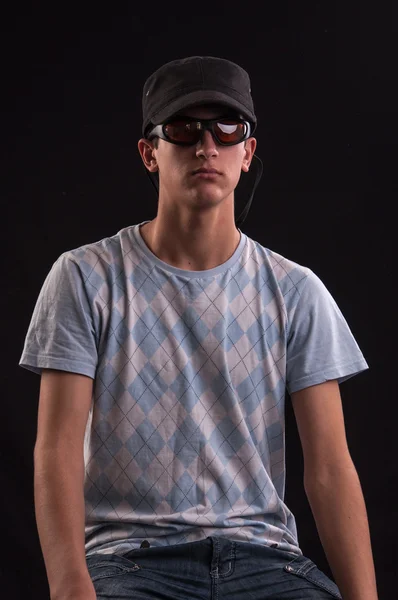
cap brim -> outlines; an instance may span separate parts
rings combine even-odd
[[[197,90],[184,96],[180,96],[175,100],[171,102],[162,110],[151,117],[151,123],[157,125],[162,123],[177,113],[184,109],[204,104],[221,104],[227,107],[235,110],[252,123],[256,124],[256,117],[248,108],[230,96],[217,91],[205,90]]]

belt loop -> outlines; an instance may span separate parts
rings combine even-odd
[[[213,554],[212,558],[210,575],[214,576],[214,577],[218,578],[220,550],[220,546],[219,541],[217,537],[210,536],[210,538],[213,544]]]

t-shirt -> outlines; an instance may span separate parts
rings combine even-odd
[[[153,547],[197,541],[212,535],[274,547],[301,555],[295,518],[285,503],[285,394],[335,378],[340,383],[369,367],[343,315],[325,285],[313,271],[259,244],[239,230],[241,241],[232,256],[224,263],[210,270],[190,271],[171,266],[154,255],[144,242],[139,229],[145,222],[121,229],[116,235],[63,253],[53,265],[41,289],[27,334],[20,365],[39,374],[45,367],[82,374],[94,379],[92,404],[85,434],[85,466],[86,554],[124,554],[148,540]]]

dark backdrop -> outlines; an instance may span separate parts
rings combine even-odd
[[[39,377],[20,368],[18,362],[37,295],[52,264],[62,252],[116,233],[121,228],[156,216],[156,198],[136,150],[141,128],[141,92],[145,78],[165,61],[195,54],[214,55],[232,59],[249,71],[258,121],[258,154],[264,162],[264,175],[242,230],[256,241],[316,271],[337,301],[371,368],[341,385],[349,447],[360,477],[367,506],[381,600],[395,598],[397,550],[396,388],[397,352],[395,221],[397,145],[397,4],[338,9],[331,3],[318,3],[318,8],[300,2],[280,3],[271,9],[251,1],[233,10],[228,2],[217,10],[208,5],[184,5],[171,16],[164,16],[150,3],[145,16],[133,15],[132,3],[107,3],[103,9],[72,9],[69,4],[25,7],[18,5],[3,18],[1,82],[4,106],[2,136],[2,294],[2,362],[1,493],[2,538],[1,587],[9,599],[48,598],[47,584],[34,519],[32,483],[33,472],[32,455],[36,432]],[[327,574],[331,575],[303,489],[302,453],[291,405],[287,401],[287,503],[297,518],[300,546]]]

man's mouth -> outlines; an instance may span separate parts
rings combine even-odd
[[[214,177],[221,174],[217,169],[211,168],[200,168],[193,171],[193,175],[197,176],[210,177]]]

